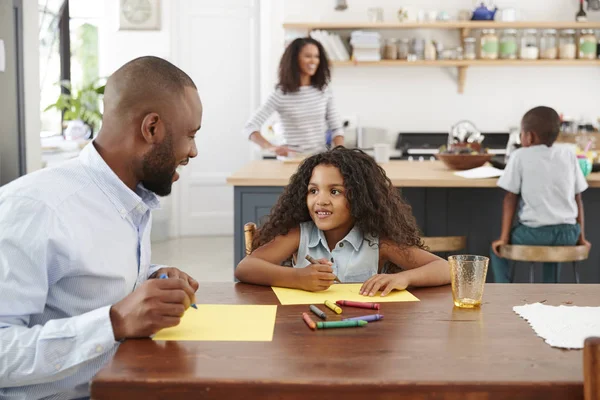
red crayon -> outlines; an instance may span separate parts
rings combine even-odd
[[[302,315],[303,319],[308,326],[312,329],[316,329],[316,325],[314,321],[312,320],[308,314],[304,312]]]
[[[358,308],[373,309],[379,310],[380,309],[380,305],[376,303],[360,302],[351,301],[343,300],[339,300],[335,303],[341,306],[354,307]]]

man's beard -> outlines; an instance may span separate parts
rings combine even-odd
[[[173,149],[173,138],[171,133],[168,133],[163,143],[145,155],[143,161],[143,178],[141,182],[145,188],[153,192],[159,196],[166,196],[170,194],[172,189],[173,178],[177,164]]]

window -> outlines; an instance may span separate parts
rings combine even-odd
[[[64,125],[61,112],[55,109],[44,111],[50,104],[55,103],[61,92],[60,81],[69,81],[74,92],[97,81],[99,77],[98,48],[98,27],[103,15],[103,2],[92,0],[38,0],[40,25],[40,76],[42,137],[61,135]],[[69,93],[63,87],[62,92]]]

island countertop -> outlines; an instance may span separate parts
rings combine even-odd
[[[381,164],[395,187],[428,187],[451,188],[496,188],[497,178],[481,179],[468,179],[457,176],[440,161],[390,161],[389,163]],[[291,176],[298,167],[299,163],[288,163],[276,160],[259,160],[251,162],[227,178],[227,184],[234,186],[286,186]],[[590,187],[600,187],[600,173],[592,173],[586,178]]]

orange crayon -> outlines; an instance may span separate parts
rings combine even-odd
[[[305,311],[302,315],[303,319],[310,329],[314,330],[316,329],[316,325],[315,323]]]

